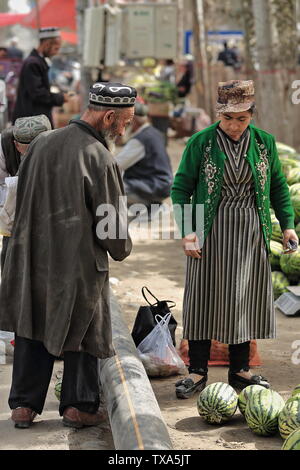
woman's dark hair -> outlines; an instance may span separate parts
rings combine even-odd
[[[248,111],[249,111],[252,116],[257,110],[255,102],[253,102],[253,103],[249,109]]]

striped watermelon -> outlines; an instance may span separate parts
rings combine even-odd
[[[274,241],[275,241],[282,244],[283,237],[282,232],[279,221],[278,220],[275,215],[271,215],[272,231],[271,239]]]
[[[63,379],[59,379],[56,383],[54,389],[54,391],[56,398],[60,401],[61,392],[62,380]]]
[[[296,395],[300,394],[300,384],[299,384],[293,389],[292,393],[292,397]]]
[[[296,393],[298,394],[293,395],[289,398],[287,400],[285,404],[289,403],[294,400],[296,399],[300,399],[300,392]]]
[[[219,424],[228,421],[234,414],[237,408],[238,400],[238,396],[234,389],[229,384],[221,382],[217,382],[209,385],[200,393],[197,402],[197,406],[199,414],[204,420],[211,424]]]
[[[284,400],[277,392],[270,389],[258,390],[247,402],[245,412],[245,417],[248,425],[254,433],[263,436],[275,435],[278,430],[278,416],[285,404]]]
[[[272,271],[276,271],[279,268],[280,271],[280,258],[283,253],[283,245],[271,239],[270,244],[270,253],[269,260],[271,265]]]
[[[243,415],[245,414],[245,410],[248,399],[253,396],[256,392],[265,388],[260,385],[250,385],[243,389],[240,393],[238,397],[238,406],[240,411]]]
[[[280,434],[283,439],[287,439],[288,437],[295,429],[300,428],[300,396],[298,399],[295,395],[295,398],[287,403],[286,403],[284,407],[281,411],[278,418],[278,425]]]
[[[290,156],[293,158],[295,157],[293,156],[297,153],[296,150],[292,147],[287,145],[281,142],[276,142],[276,147],[279,155],[285,155]]]
[[[293,431],[285,441],[281,449],[282,450],[300,450],[300,429],[295,429],[297,430]]]
[[[279,271],[272,271],[271,277],[272,279],[272,284],[274,297],[275,301],[279,296],[288,291],[286,287],[290,285],[289,281],[287,277],[283,272]]]

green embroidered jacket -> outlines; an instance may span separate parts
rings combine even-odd
[[[171,192],[175,218],[183,236],[193,232],[200,233],[200,242],[202,246],[206,237],[210,230],[217,211],[220,198],[223,178],[224,162],[227,157],[219,148],[217,142],[217,131],[216,131],[219,121],[209,127],[195,134],[189,139],[177,172],[175,176]],[[258,128],[251,124],[249,127],[250,131],[250,142],[246,157],[252,171],[256,197],[256,204],[263,233],[268,252],[270,252],[270,242],[272,231],[272,227],[270,215],[270,204],[274,210],[276,217],[279,221],[282,230],[294,228],[294,211],[291,203],[288,186],[284,175],[282,171],[274,137],[265,131]],[[200,232],[196,224],[199,207],[201,208],[204,218]],[[191,207],[191,223],[187,223],[187,214],[181,210],[185,207]]]

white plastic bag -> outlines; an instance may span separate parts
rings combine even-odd
[[[178,354],[173,344],[170,332],[168,326],[171,316],[171,314],[167,314],[164,318],[159,315],[155,316],[157,324],[153,329],[143,340],[138,346],[137,348],[140,358],[142,361],[148,376],[154,377],[157,376],[165,376],[165,377],[178,374],[185,374],[186,368],[184,363]]]
[[[13,356],[14,348],[11,343],[11,342],[14,338],[14,333],[4,331],[0,330],[0,364],[4,364],[11,363],[12,361]]]

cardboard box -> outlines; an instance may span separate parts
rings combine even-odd
[[[169,116],[170,108],[170,103],[168,102],[164,102],[162,103],[147,103],[148,108],[148,112],[149,116]]]

